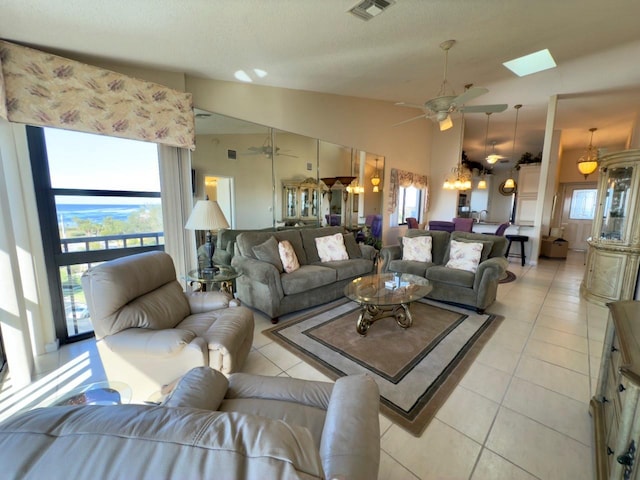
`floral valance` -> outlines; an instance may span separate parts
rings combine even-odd
[[[398,195],[399,187],[404,187],[404,188],[412,186],[419,189],[428,187],[427,176],[407,171],[392,168],[390,171],[390,187],[388,190],[388,213],[394,213],[397,207]]]
[[[195,149],[194,119],[191,94],[174,90],[160,85],[4,41],[0,41],[0,116],[12,122],[53,127],[146,141],[184,148]]]

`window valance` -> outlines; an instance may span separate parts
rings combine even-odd
[[[388,201],[388,213],[394,213],[397,207],[398,195],[399,187],[408,187],[412,186],[416,188],[427,188],[427,176],[407,171],[392,168],[390,171],[390,187],[388,190],[389,194]]]
[[[167,87],[8,42],[0,40],[0,116],[12,122],[67,129],[152,142],[182,148],[195,149],[194,117],[191,94],[174,90]]]

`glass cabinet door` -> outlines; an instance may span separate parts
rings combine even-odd
[[[310,188],[306,187],[302,187],[300,191],[300,205],[301,211],[300,216],[303,218],[310,216],[310,205],[311,199]]]
[[[297,187],[285,186],[285,218],[297,218]]]
[[[624,241],[624,235],[629,213],[630,204],[631,186],[633,171],[633,167],[627,166],[623,167],[608,168],[607,172],[607,176],[605,188],[604,203],[602,210],[602,219],[600,233],[600,238],[604,240],[617,241]]]

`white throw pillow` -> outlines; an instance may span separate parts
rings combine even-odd
[[[278,249],[283,268],[286,273],[290,273],[300,268],[300,265],[292,245],[288,240],[283,240],[278,243]]]
[[[315,238],[316,247],[321,262],[325,262],[350,259],[349,257],[344,244],[344,239],[342,233],[337,233],[337,234]]]
[[[403,255],[402,260],[408,260],[432,263],[432,236],[426,236],[406,237],[402,237],[403,247]]]
[[[483,246],[481,243],[477,243],[459,242],[451,239],[450,244],[449,260],[445,266],[449,268],[461,269],[475,273],[479,265]]]

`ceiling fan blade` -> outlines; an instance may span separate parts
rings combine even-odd
[[[460,112],[473,113],[488,113],[486,112],[497,113],[502,112],[507,109],[508,105],[506,104],[495,104],[491,105],[482,105],[466,106],[456,109]]]
[[[424,114],[421,114],[421,115],[414,117],[408,119],[392,125],[394,127],[422,118],[426,118],[428,117]]]
[[[422,105],[413,104],[404,102],[398,102],[394,104],[396,106],[400,106],[413,108],[424,109],[424,106]]]
[[[485,88],[481,87],[471,87],[461,94],[455,98],[452,102],[454,105],[459,106],[463,105],[469,101],[487,93],[489,90]]]

